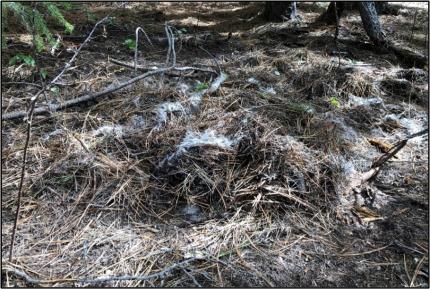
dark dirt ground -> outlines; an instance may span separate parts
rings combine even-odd
[[[177,62],[184,66],[198,64],[215,67],[212,58],[192,41],[204,39],[201,45],[214,56],[229,77],[214,97],[205,98],[198,114],[190,123],[177,113],[172,113],[164,132],[153,132],[154,109],[158,104],[184,98],[175,82],[190,86],[211,80],[207,75],[197,73],[188,78],[165,79],[161,90],[158,78],[145,80],[96,101],[49,115],[41,115],[34,118],[27,176],[15,250],[16,265],[7,261],[26,125],[19,121],[2,121],[2,286],[26,285],[25,281],[11,272],[10,268],[22,270],[34,278],[51,281],[41,285],[88,286],[92,284],[72,281],[77,278],[117,275],[148,275],[191,255],[210,254],[221,262],[200,261],[161,280],[100,282],[98,286],[207,286],[370,287],[428,287],[429,202],[428,193],[428,136],[415,138],[385,166],[366,194],[342,193],[342,186],[350,175],[325,167],[332,162],[364,172],[382,152],[368,140],[375,139],[391,144],[428,126],[428,67],[415,69],[399,61],[395,55],[378,52],[368,41],[356,12],[349,12],[342,18],[339,36],[339,58],[333,39],[334,27],[313,24],[327,5],[310,2],[298,3],[301,22],[267,23],[260,16],[264,3],[130,3],[114,13],[115,19],[107,24],[81,53],[74,69],[65,75],[59,94],[50,93],[40,100],[40,105],[67,100],[88,92],[95,92],[133,76],[135,72],[108,61],[112,58],[132,63],[134,53],[122,44],[126,38],[134,38],[134,29],[141,25],[154,42],[154,48],[144,43],[139,53],[140,64],[159,65],[165,62],[166,45],[154,40],[164,37],[164,22],[184,31],[177,45]],[[39,82],[26,67],[7,66],[9,58],[17,52],[31,53],[29,36],[20,30],[17,34],[6,33],[9,46],[2,51],[2,114],[23,109],[37,88],[8,82]],[[407,7],[393,3],[398,15],[382,15],[380,19],[389,40],[428,56],[428,6],[422,3]],[[202,131],[224,121],[219,130],[230,136],[241,119],[248,119],[248,111],[253,117],[243,127],[244,140],[232,152],[202,147],[193,148],[177,165],[156,171],[155,165],[178,144],[190,126]],[[264,193],[260,184],[279,185],[281,177],[270,180],[269,173],[295,178],[303,166],[306,191],[299,196],[318,208],[314,213],[293,202],[272,198]],[[42,53],[37,60],[53,76],[72,55],[67,49],[80,44],[85,37],[66,37],[58,56]],[[309,156],[309,160],[291,170],[277,167],[277,160],[290,155],[277,147],[275,140],[280,136],[294,139],[292,152]],[[103,126],[127,125],[143,120],[143,130],[128,137],[108,133],[101,137],[91,132]],[[82,36],[93,27],[79,6],[64,16],[76,24],[75,36]],[[115,5],[92,3],[89,10],[97,20],[113,9]],[[95,163],[79,150],[77,139],[85,141],[97,157]],[[220,199],[205,196],[205,190],[220,191],[227,192]],[[347,224],[344,214],[347,210],[354,220]],[[367,211],[357,209],[358,202],[365,202]],[[302,105],[310,105],[314,112],[308,114]],[[258,79],[259,85],[249,82],[250,78]],[[260,157],[262,165],[252,166]],[[198,209],[190,209],[189,204],[197,205]],[[192,213],[180,214],[188,208]],[[275,91],[263,90],[260,85]],[[333,97],[339,102],[333,106]]]

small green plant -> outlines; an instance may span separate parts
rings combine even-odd
[[[18,54],[14,56],[9,60],[9,64],[10,66],[13,65],[20,63],[24,63],[29,66],[31,67],[35,67],[36,66],[36,62],[32,56],[23,54],[22,53],[18,53]]]
[[[202,83],[198,83],[195,87],[195,91],[198,92],[202,91],[208,88],[210,86],[206,83],[204,82]]]
[[[40,76],[43,77],[41,78],[45,80],[46,79],[48,74],[46,70],[47,69],[42,68],[41,70],[40,68]]]
[[[69,2],[62,2],[62,6],[65,11],[69,11],[73,9],[73,4]]]
[[[135,50],[136,46],[136,44],[135,40],[129,38],[127,39],[123,42],[123,46],[124,45],[130,50]]]
[[[52,86],[50,89],[51,92],[56,96],[60,95],[59,94],[59,90],[60,91],[58,86]]]
[[[311,104],[302,102],[289,101],[285,104],[287,105],[287,110],[298,113],[303,114],[313,114],[315,111],[315,109]]]
[[[338,98],[334,97],[332,97],[329,99],[329,103],[333,106],[337,108],[341,107],[340,106],[340,100],[339,102]]]
[[[182,35],[187,33],[187,29],[185,28],[179,28],[181,29],[177,29],[176,32],[178,36]]]

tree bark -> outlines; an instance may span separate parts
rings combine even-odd
[[[338,2],[330,2],[330,3],[326,11],[319,17],[317,21],[319,22],[323,22],[329,24],[336,24],[336,17],[335,8],[336,6],[338,20],[339,19],[340,19],[342,14],[345,9],[345,2],[341,2],[337,1]]]
[[[375,8],[374,2],[361,1],[357,3],[360,14],[364,28],[372,42],[376,45],[380,46],[385,44],[386,40],[380,24],[377,12]]]
[[[265,4],[264,17],[266,20],[273,21],[281,21],[287,19],[295,20],[293,19],[295,19],[297,15],[296,6],[296,2],[292,1],[281,1],[277,2],[273,1],[266,1]]]

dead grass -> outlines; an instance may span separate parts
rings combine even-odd
[[[6,262],[25,134],[25,124],[8,122],[2,128],[2,264],[5,268],[3,286],[27,285],[11,272],[13,268],[45,282],[40,286],[292,286],[358,286],[387,285],[378,281],[365,281],[368,273],[373,272],[380,278],[389,278],[391,286],[402,284],[393,274],[409,284],[424,284],[421,267],[428,268],[428,258],[413,264],[414,254],[406,252],[414,279],[408,280],[406,272],[391,273],[389,266],[400,263],[398,255],[384,234],[393,225],[392,237],[404,241],[412,234],[416,239],[426,229],[401,229],[414,223],[425,224],[425,210],[417,210],[415,220],[401,219],[400,225],[388,223],[395,212],[402,219],[404,213],[396,211],[401,205],[386,192],[376,191],[376,206],[366,205],[385,219],[368,221],[354,209],[358,199],[370,199],[344,189],[354,171],[367,171],[380,151],[366,140],[375,136],[391,143],[429,124],[426,111],[416,103],[391,100],[384,89],[384,77],[403,79],[413,88],[428,92],[428,84],[421,75],[428,75],[426,71],[389,74],[385,66],[364,70],[344,57],[340,60],[314,48],[291,48],[284,45],[268,46],[259,34],[245,25],[240,28],[250,34],[242,40],[244,49],[239,52],[234,44],[228,54],[217,51],[220,64],[229,77],[213,95],[205,95],[198,106],[191,106],[189,98],[201,83],[210,83],[214,80],[202,72],[180,77],[153,77],[117,92],[95,103],[35,119],[14,255],[15,263]],[[116,35],[113,42],[95,41],[93,48],[85,52],[77,63],[77,70],[66,75],[64,83],[74,83],[60,88],[60,95],[48,94],[46,101],[67,100],[88,91],[97,91],[122,79],[132,77],[134,72],[105,61],[111,47],[126,61],[132,61],[132,54],[124,52],[119,39],[124,35]],[[416,162],[428,160],[427,139],[421,138],[398,155],[400,161],[409,162],[423,176],[428,173],[424,163]],[[154,274],[190,258],[197,258],[185,267],[177,269],[159,279],[103,281],[95,284],[81,280],[110,276]],[[9,112],[22,107],[26,101],[18,86],[8,86],[1,103]],[[185,45],[178,55],[179,64],[208,64],[212,61],[199,50]],[[174,19],[175,6],[181,19],[190,7],[182,3],[160,3],[144,12],[149,14],[169,7],[166,17]],[[399,175],[412,173],[409,169],[393,162],[380,182],[394,186]],[[141,54],[151,65],[163,66],[166,49],[159,44],[152,51],[148,49]],[[158,110],[163,103],[180,103],[184,110],[172,109],[166,113],[166,122],[160,122]],[[425,179],[419,179],[411,198],[422,204],[429,201],[423,197]],[[234,4],[212,4],[220,9],[215,19],[224,19]],[[345,215],[354,213],[357,225],[344,224]],[[211,5],[203,4],[202,29],[207,29],[204,23]],[[236,14],[254,12],[253,7],[233,10]],[[1,74],[16,82],[16,74],[9,74],[4,67]],[[380,97],[382,102],[365,102],[373,97]],[[379,271],[364,263],[380,264]],[[35,88],[26,88],[26,94],[30,96]],[[334,97],[338,99],[338,106],[329,101]]]

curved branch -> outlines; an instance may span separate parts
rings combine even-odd
[[[147,39],[151,46],[153,46],[153,45],[146,33],[141,27],[137,27],[136,30],[135,35],[136,33],[136,42],[135,49],[134,62],[134,66],[135,72],[137,69],[137,55],[138,47],[139,35],[139,31],[142,31]]]

